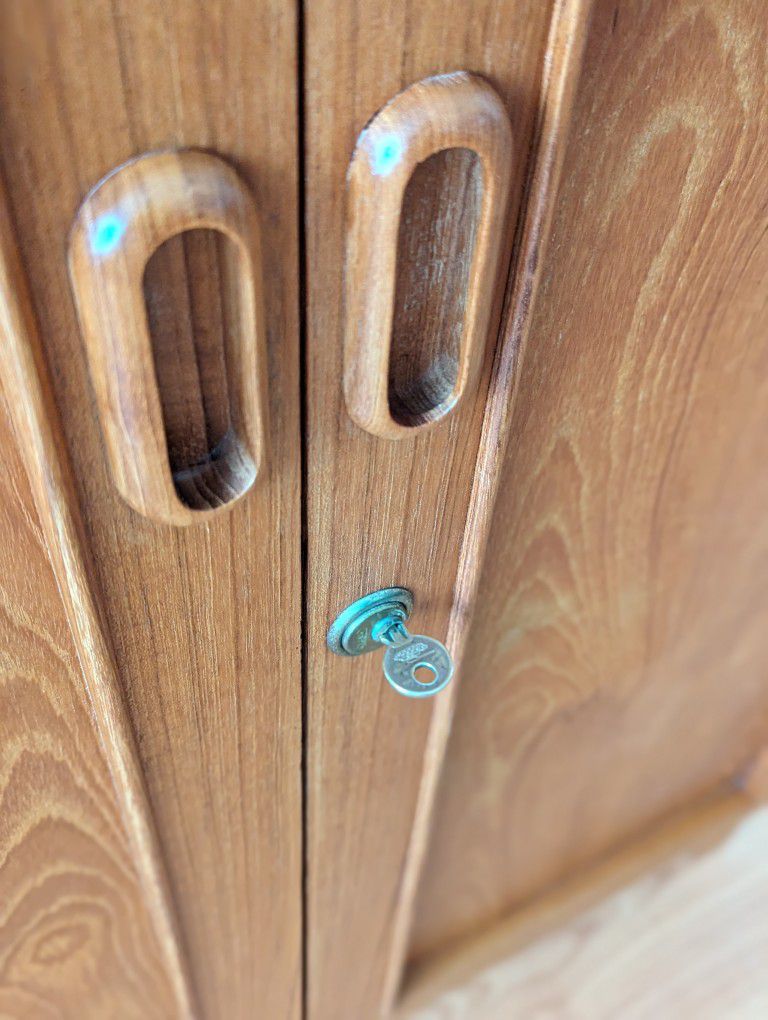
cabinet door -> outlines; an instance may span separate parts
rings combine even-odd
[[[742,778],[766,738],[766,533],[765,266],[765,19],[760,5],[596,3],[549,251],[546,209],[558,181],[546,158],[554,109],[565,114],[555,143],[562,146],[568,123],[563,98],[577,77],[557,74],[585,23],[586,5],[474,4],[471,21],[459,21],[445,3],[375,6],[351,2],[311,5],[306,26],[307,203],[308,827],[307,839],[308,997],[311,1017],[374,1016],[391,1005],[404,955],[418,962],[495,920],[635,835],[668,812]],[[345,214],[339,183],[360,130],[398,90],[425,75],[461,68],[485,73],[505,99],[519,151],[531,152],[524,202],[513,188],[518,237],[496,363],[486,369],[474,400],[429,433],[395,441],[371,435],[354,423],[341,393]],[[432,781],[451,714],[448,691],[433,703],[399,700],[382,680],[380,657],[338,660],[324,649],[325,629],[339,610],[364,593],[397,583],[415,591],[415,628],[455,641],[471,611],[475,620],[454,686],[459,698],[409,935],[408,907],[415,884]],[[468,551],[493,492],[494,457],[509,436],[478,605],[471,604]],[[530,308],[534,308],[526,357],[518,357]],[[435,179],[418,209],[440,200]],[[404,214],[400,234],[423,222]],[[519,368],[517,401],[508,400]]]
[[[424,961],[448,943],[483,927],[630,840],[668,814],[743,781],[745,771],[768,737],[768,638],[765,625],[768,608],[768,433],[765,170],[768,148],[765,6],[761,4],[599,3],[593,13],[552,237],[521,376],[481,589],[466,659],[415,919],[411,955]]]
[[[329,622],[352,601],[375,590],[400,584],[414,593],[413,629],[448,642],[457,657],[471,601],[476,557],[472,540],[484,533],[488,502],[480,452],[492,378],[498,409],[506,406],[511,375],[506,361],[492,367],[506,274],[513,261],[513,238],[525,220],[523,194],[531,151],[548,156],[535,194],[545,194],[553,169],[541,112],[561,110],[563,78],[544,72],[569,61],[584,18],[584,5],[477,0],[467,20],[449,2],[376,4],[357,0],[309,4],[305,36],[306,85],[307,447],[307,953],[309,1015],[314,1019],[386,1015],[399,983],[432,786],[452,703],[448,690],[431,701],[399,697],[384,681],[380,654],[345,659],[331,654],[324,643]],[[480,74],[496,91],[511,122],[513,144],[511,198],[504,221],[502,265],[477,388],[432,429],[391,439],[355,422],[342,389],[344,312],[361,305],[361,291],[389,286],[390,279],[358,272],[368,253],[345,265],[346,233],[371,211],[372,196],[346,211],[342,185],[357,137],[380,108],[404,88],[428,76],[459,70]],[[389,375],[391,409],[394,371],[426,376],[462,303],[452,304],[451,279],[469,246],[465,219],[471,192],[455,154],[422,161],[409,179],[399,223],[396,303]],[[371,161],[372,175],[385,175],[414,139],[412,124],[398,137],[392,126],[398,102],[381,113],[394,138],[383,166]],[[537,204],[524,262],[529,275],[535,269],[543,219]],[[373,364],[364,364],[354,377],[381,386]],[[527,309],[531,302],[527,285],[512,302]],[[483,449],[492,456],[499,436],[489,434]],[[507,352],[516,347],[520,334],[511,331]]]
[[[298,1017],[301,998],[301,876],[300,457],[297,323],[298,235],[296,11],[289,0],[195,3],[190,0],[62,2],[3,3],[0,15],[0,157],[15,233],[60,414],[85,528],[83,551],[93,578],[89,589],[114,656],[131,721],[182,944],[201,1014],[210,1017]],[[187,527],[153,523],[121,500],[109,470],[67,271],[67,238],[76,214],[89,189],[126,160],[152,150],[182,147],[211,150],[232,164],[254,197],[262,230],[269,404],[268,469],[232,509]],[[232,326],[215,282],[224,270],[210,236],[198,233],[165,244],[144,280],[151,298],[156,359],[185,414],[197,415],[204,428],[216,408],[215,386],[196,365],[211,337]],[[135,940],[143,942],[134,980],[160,982],[151,937],[143,938],[138,905]],[[31,855],[17,866],[30,886],[43,880],[44,859]],[[42,948],[35,965],[42,969],[68,949],[65,937]],[[78,1013],[105,1017],[99,1001],[81,996]],[[93,724],[107,741],[114,721],[98,712]]]

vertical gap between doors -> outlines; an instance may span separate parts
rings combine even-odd
[[[302,860],[301,899],[301,1012],[303,1020],[307,1020],[308,1012],[308,733],[308,651],[307,647],[308,599],[308,514],[307,503],[308,481],[308,379],[307,322],[307,271],[305,171],[306,167],[305,96],[305,11],[304,0],[297,0],[296,17],[297,38],[296,57],[297,70],[298,170],[298,256],[299,344],[300,356],[299,379],[300,390],[301,566],[301,622],[300,627],[301,655],[301,838]]]

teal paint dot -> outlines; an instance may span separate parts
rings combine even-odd
[[[376,138],[373,144],[371,163],[373,172],[378,175],[385,176],[391,172],[401,161],[404,151],[404,146],[401,138],[394,134],[388,134]]]
[[[107,255],[117,248],[126,230],[125,220],[120,216],[114,213],[105,213],[95,221],[90,230],[90,242],[92,252],[97,255]]]

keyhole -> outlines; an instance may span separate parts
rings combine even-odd
[[[430,664],[425,662],[420,662],[415,665],[412,670],[412,678],[418,683],[424,685],[429,685],[437,678],[438,672],[436,668]]]

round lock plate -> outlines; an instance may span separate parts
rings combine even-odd
[[[327,636],[327,644],[330,650],[336,654],[348,656],[357,656],[373,650],[381,650],[381,643],[373,639],[371,632],[376,623],[387,617],[400,617],[403,621],[407,620],[413,610],[413,595],[409,590],[401,587],[394,587],[380,590],[369,594],[357,600],[349,606],[338,616],[329,629]]]

